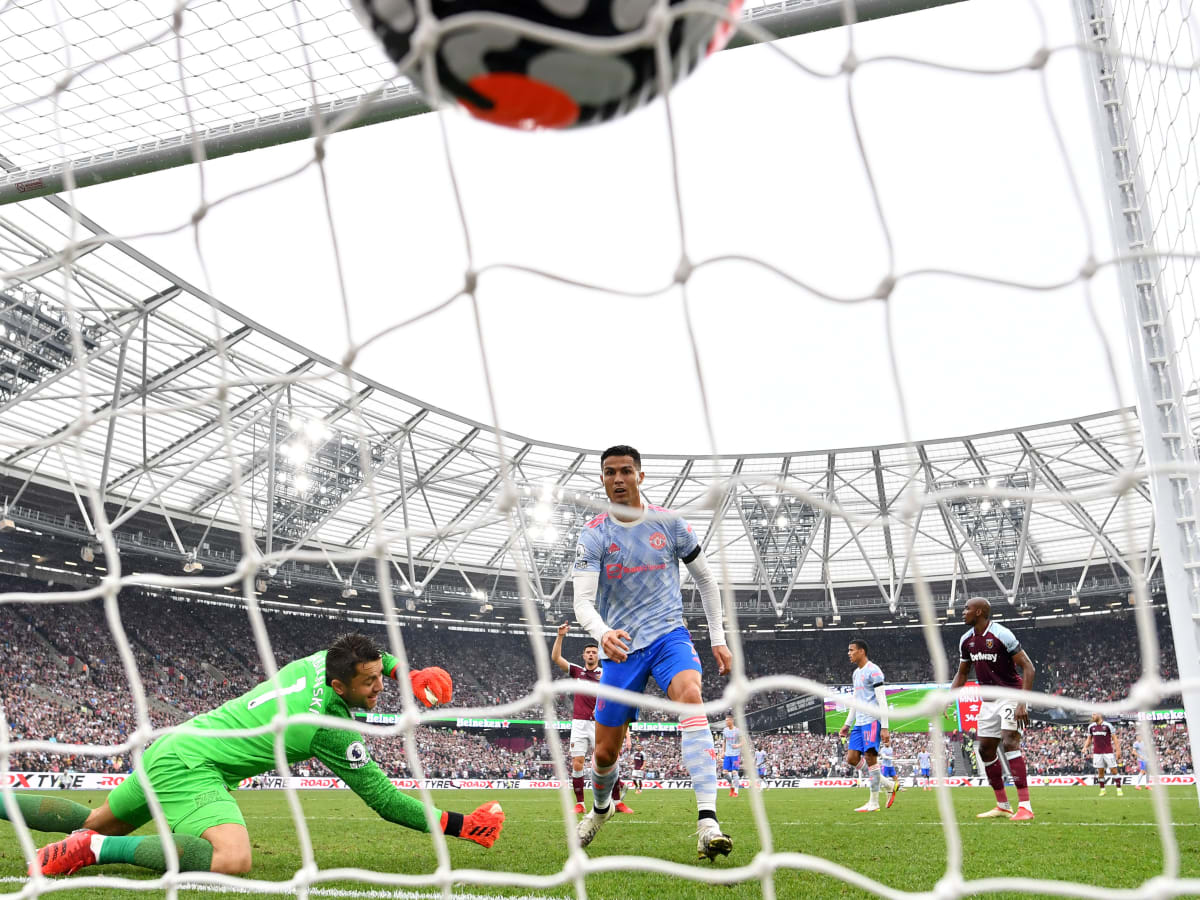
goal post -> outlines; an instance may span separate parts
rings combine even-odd
[[[1195,61],[1173,57],[1166,64],[1140,46],[1144,23],[1120,20],[1114,0],[1075,0],[1076,20],[1088,86],[1112,235],[1119,266],[1121,299],[1137,397],[1138,417],[1150,474],[1159,551],[1180,678],[1191,686],[1182,693],[1193,761],[1200,758],[1200,524],[1196,518],[1200,487],[1200,457],[1186,404],[1187,394],[1196,389],[1196,373],[1184,346],[1190,332],[1182,299],[1191,300],[1188,276],[1197,248],[1189,214],[1174,207],[1191,199],[1175,197],[1175,188],[1150,190],[1149,184],[1190,184],[1197,178],[1193,132],[1184,151],[1167,146],[1174,119],[1165,127],[1158,117],[1171,115],[1172,95],[1196,84]],[[1133,67],[1139,67],[1137,97],[1129,96]],[[1195,25],[1184,20],[1177,23],[1184,30]],[[1148,4],[1140,12],[1153,16]],[[1158,14],[1167,17],[1165,4]]]

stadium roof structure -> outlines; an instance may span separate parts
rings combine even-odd
[[[33,531],[50,536],[71,559],[95,540],[95,500],[101,499],[121,553],[137,559],[136,571],[198,572],[197,582],[234,571],[249,537],[262,570],[315,602],[375,590],[374,545],[385,544],[397,590],[430,612],[440,604],[514,604],[518,566],[531,573],[534,596],[558,612],[567,601],[577,531],[602,507],[598,451],[503,433],[361,377],[256,324],[118,240],[87,240],[105,231],[52,196],[0,209],[0,257],[9,276],[0,293],[0,497],[16,529],[0,536],[0,547]],[[1119,597],[1129,590],[1129,567],[1153,576],[1157,568],[1149,489],[1129,473],[1140,466],[1141,449],[1134,412],[1115,411],[1073,420],[903,445],[726,456],[645,456],[647,499],[687,516],[746,616],[781,623],[851,611],[912,614],[916,577],[930,583],[942,609],[955,591],[1004,597],[1022,606],[1060,603],[1091,591]],[[75,218],[79,247],[65,263],[59,253],[70,241]],[[287,557],[301,547],[309,551],[301,562]]]

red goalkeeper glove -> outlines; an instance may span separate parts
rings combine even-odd
[[[443,669],[439,667],[429,667],[424,669],[411,671],[410,677],[414,694],[427,708],[448,703],[453,699],[453,683],[450,675]]]
[[[490,802],[484,804],[465,816],[455,813],[443,812],[441,823],[443,831],[448,835],[475,842],[486,848],[491,848],[500,835],[506,816],[498,802]]]

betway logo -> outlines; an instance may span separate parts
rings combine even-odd
[[[971,657],[972,661],[983,661],[994,662],[998,660],[998,653],[993,653],[971,652]]]
[[[606,574],[609,579],[618,579],[622,578],[624,574],[631,574],[649,571],[655,571],[667,569],[667,564],[647,565],[628,567],[618,563],[606,565]]]

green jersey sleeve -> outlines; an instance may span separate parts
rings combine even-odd
[[[394,679],[398,679],[399,675],[399,659],[387,652],[382,652],[383,674]]]
[[[371,758],[361,735],[351,731],[322,728],[316,731],[311,746],[312,754],[324,764],[370,807],[386,820],[422,832],[429,831],[424,803],[399,791]],[[435,818],[440,819],[443,811],[434,808]]]

